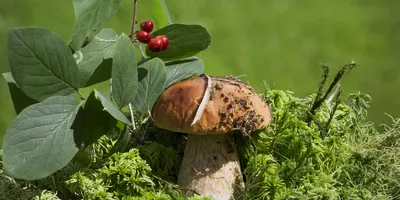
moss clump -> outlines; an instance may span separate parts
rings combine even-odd
[[[378,131],[373,124],[367,120],[367,113],[371,99],[368,95],[360,93],[350,94],[345,103],[340,100],[340,89],[333,98],[327,98],[346,69],[350,69],[352,65],[347,65],[340,71],[326,93],[321,93],[327,77],[327,68],[317,93],[304,98],[296,98],[290,91],[268,90],[262,95],[270,104],[273,114],[273,123],[267,129],[244,136],[236,136],[236,142],[241,158],[245,182],[245,189],[239,188],[235,191],[239,199],[247,200],[272,199],[400,199],[400,119],[392,118],[393,124],[383,126],[383,131]],[[46,179],[31,182],[15,180],[0,172],[0,199],[140,199],[204,200],[209,198],[195,195],[190,197],[184,196],[188,191],[175,185],[185,145],[185,135],[158,129],[151,125],[147,128],[146,124],[138,124],[140,133],[147,129],[146,135],[134,133],[126,137],[119,137],[122,132],[116,132],[111,135],[103,136],[94,144],[81,151],[69,165]],[[120,138],[132,138],[121,143]]]
[[[366,119],[370,100],[368,95],[359,93],[348,95],[348,105],[341,103],[337,105],[324,102],[316,113],[314,120],[307,124],[308,112],[315,96],[311,96],[303,99],[295,98],[287,91],[272,90],[266,93],[265,97],[271,100],[274,121],[270,128],[246,138],[246,147],[241,150],[243,160],[245,164],[246,188],[241,195],[242,199],[395,199],[400,198],[400,190],[399,186],[400,176],[400,145],[399,141],[400,135],[400,119],[393,119],[393,125],[385,127],[385,131],[380,133],[375,128],[373,124]],[[333,107],[336,107],[335,114],[331,115]]]
[[[152,195],[156,198],[164,196],[166,195],[155,190],[155,184],[150,177],[151,169],[149,165],[144,160],[140,158],[138,149],[131,149],[130,151],[123,153],[115,153],[109,157],[101,168],[94,170],[88,170],[79,172],[74,174],[71,179],[66,182],[71,191],[85,199],[133,199],[136,197],[153,199]]]

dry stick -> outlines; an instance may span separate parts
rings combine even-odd
[[[191,125],[192,126],[200,119],[209,100],[211,87],[212,86],[212,82],[211,78],[207,75],[205,73],[205,75],[207,78],[207,87],[201,102],[195,116]]]
[[[159,177],[154,175],[151,175],[152,177],[163,183],[167,185],[173,185],[173,188],[177,190],[182,190],[192,192],[198,195],[200,195],[200,194],[193,190],[189,189],[182,188],[176,185],[174,185],[170,183],[167,181],[166,181]]]

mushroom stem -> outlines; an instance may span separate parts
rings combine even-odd
[[[195,135],[189,134],[186,145],[178,179],[178,184],[182,187],[190,190],[195,191],[201,195],[211,197],[216,200],[225,200],[234,199],[235,188],[244,186],[238,154],[234,142],[233,137],[229,134],[221,134]]]

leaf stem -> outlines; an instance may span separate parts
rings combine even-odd
[[[129,105],[129,109],[131,117],[132,123],[133,132],[134,131],[136,131],[135,120],[134,121],[134,116],[131,103],[127,104]]]
[[[146,58],[146,57],[141,45],[138,46],[138,47],[140,51],[142,58],[142,60]]]
[[[110,88],[109,86],[110,94],[110,99],[112,102],[113,98],[112,85],[112,77],[110,80]]]

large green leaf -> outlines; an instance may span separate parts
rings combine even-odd
[[[172,22],[172,21],[166,4],[164,0],[152,0],[152,12],[156,27],[159,29],[166,26],[173,23]]]
[[[70,50],[60,36],[46,29],[33,27],[27,28],[18,28],[10,29],[8,35],[8,56],[11,69],[12,75],[20,88],[26,95],[36,100],[41,101],[51,96],[65,96],[76,92],[79,87],[78,70],[77,65]]]
[[[76,115],[81,106],[75,99],[73,94],[68,96],[57,96],[51,97],[39,103],[30,106],[23,110],[14,120],[9,127],[4,138],[3,149],[3,164],[6,173],[16,178],[28,180],[34,180],[43,178],[48,176],[59,170],[63,167],[68,164],[70,160],[74,157],[78,150],[75,140],[75,135],[81,135],[83,128],[75,125],[83,123],[76,123],[75,120]]]
[[[117,42],[113,61],[112,74],[112,86],[113,96],[116,103],[121,108],[127,105],[134,100],[137,93],[138,83],[138,78],[137,65],[135,51],[134,47],[130,38],[127,35],[123,34],[117,39]]]
[[[195,55],[201,51],[206,49],[210,45],[211,41],[211,37],[205,28],[199,25],[172,24],[167,26],[152,33],[153,37],[160,35],[166,35],[169,40],[169,45],[165,51],[157,52],[152,52],[147,49],[146,54],[151,57],[158,57],[164,60],[172,60],[176,59],[189,57]]]
[[[37,103],[37,101],[29,97],[21,91],[14,79],[11,73],[4,73],[2,74],[5,80],[8,85],[10,94],[13,102],[15,112],[18,114],[19,113],[24,109],[29,106],[33,104]]]
[[[151,110],[159,95],[163,92],[166,79],[166,69],[164,64],[159,58],[154,58],[147,61],[140,65],[138,69],[139,75],[139,81],[138,94],[132,103],[136,109],[140,112],[145,115]]]
[[[74,0],[75,19],[75,23],[73,28],[72,39],[70,45],[72,49],[77,50],[81,48],[86,42],[90,42],[94,36],[98,34],[105,24],[113,17],[117,10],[121,1],[122,0]]]
[[[84,108],[85,116],[85,128],[83,137],[83,141],[85,145],[90,145],[97,141],[101,136],[106,134],[114,128],[116,124],[116,120],[113,117],[109,112],[105,111],[103,106],[99,99],[97,99],[94,90],[89,96],[87,100]]]
[[[175,83],[190,77],[194,75],[199,75],[203,73],[204,73],[204,65],[201,59],[197,58],[193,57],[195,58],[192,58],[166,63],[166,72],[167,76],[165,84],[165,88]]]
[[[101,93],[95,89],[94,90],[94,94],[96,98],[96,99],[100,100],[104,110],[108,112],[110,114],[116,119],[126,124],[130,124],[130,122],[126,116],[118,109],[118,107],[106,97]]]
[[[118,35],[114,30],[110,29],[102,29],[98,35],[96,35],[90,43],[82,49],[75,52],[74,56],[78,65],[79,73],[80,87],[87,87],[94,84],[105,81],[111,78],[112,58],[114,54],[115,46]]]

